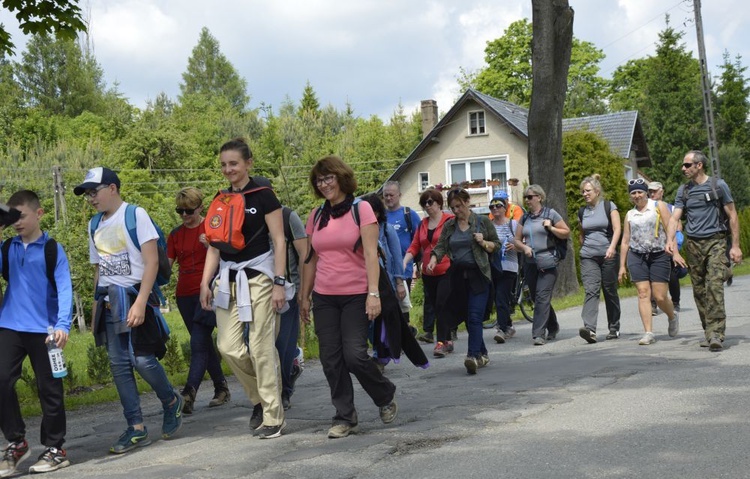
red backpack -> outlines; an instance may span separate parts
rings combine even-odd
[[[206,214],[205,225],[206,239],[212,246],[225,253],[236,254],[243,250],[265,228],[260,228],[250,239],[246,239],[242,231],[245,217],[246,195],[259,191],[272,188],[264,187],[259,187],[241,192],[233,192],[226,190],[221,190],[212,201]]]

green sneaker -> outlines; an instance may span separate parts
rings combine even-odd
[[[111,446],[110,452],[116,454],[121,454],[129,451],[137,447],[144,447],[150,445],[151,441],[149,438],[147,429],[144,425],[144,430],[136,430],[131,426],[121,435],[116,443]]]

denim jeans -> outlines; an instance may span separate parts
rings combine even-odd
[[[468,334],[468,354],[466,355],[477,358],[488,353],[483,338],[483,322],[490,289],[490,283],[486,283],[484,290],[479,293],[472,292],[467,285],[468,293],[468,314],[466,322],[466,327]]]
[[[104,314],[106,337],[106,346],[109,358],[112,375],[123,409],[123,413],[127,422],[128,426],[143,424],[143,419],[138,391],[134,373],[134,368],[140,375],[152,388],[165,407],[175,398],[175,392],[162,366],[153,354],[141,356],[135,356],[132,347],[129,333],[117,334],[114,329],[114,321],[118,321],[111,316],[108,308]]]
[[[517,278],[517,273],[510,271],[499,271],[492,267],[492,277],[494,289],[494,296],[497,318],[497,328],[505,333],[512,327],[511,312],[511,303],[513,300],[513,292]]]
[[[275,344],[278,351],[280,361],[282,384],[282,393],[289,397],[293,394],[294,389],[291,383],[291,377],[293,362],[297,354],[297,343],[300,326],[299,307],[296,297],[289,301],[289,309],[280,316],[280,329]]]
[[[177,305],[190,337],[191,360],[186,385],[198,390],[207,370],[215,386],[222,384],[226,380],[221,367],[219,356],[214,346],[212,335],[215,326],[194,321],[199,314],[210,313],[201,311],[199,295],[176,297]]]

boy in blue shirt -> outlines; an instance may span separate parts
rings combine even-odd
[[[45,448],[38,461],[28,471],[32,473],[47,472],[66,467],[70,464],[63,446],[66,432],[66,421],[62,379],[53,377],[47,351],[48,326],[54,327],[54,339],[58,347],[64,348],[68,339],[72,315],[72,287],[68,261],[63,248],[55,242],[56,254],[48,255],[45,251],[45,244],[51,240],[46,232],[40,230],[40,219],[44,213],[37,195],[28,189],[13,193],[7,204],[20,212],[20,218],[11,225],[19,235],[8,239],[0,250],[0,267],[8,283],[0,314],[0,405],[0,428],[9,443],[0,462],[0,478],[15,474],[18,465],[32,453],[25,437],[25,427],[14,385],[21,376],[23,360],[28,355],[37,381],[39,398],[42,410],[40,442]],[[54,267],[54,285],[48,276],[47,262],[56,256]]]

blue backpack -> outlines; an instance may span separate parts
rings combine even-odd
[[[155,286],[162,286],[168,284],[170,280],[172,272],[172,268],[167,257],[167,240],[161,228],[151,218],[151,221],[156,230],[158,235],[157,244],[159,266],[155,282]],[[141,251],[141,247],[137,236],[136,205],[127,204],[125,214],[125,225],[131,240],[138,250]],[[90,234],[93,242],[94,234],[100,223],[104,213],[100,212],[93,217],[90,224]],[[163,298],[159,290],[159,297]]]

